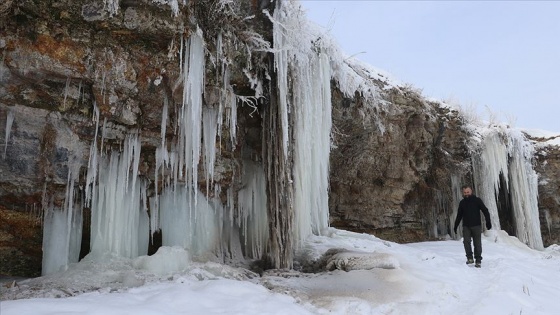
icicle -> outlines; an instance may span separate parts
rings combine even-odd
[[[70,82],[71,82],[70,78],[67,78],[65,87],[64,91],[63,108],[65,108],[69,89],[70,87]]]
[[[229,83],[230,77],[230,73],[227,67],[224,70],[223,76],[224,84],[223,88],[224,92],[224,96],[222,102],[225,104],[223,105],[226,109],[230,109],[226,113],[226,121],[230,128],[230,139],[233,146],[235,146],[236,137],[237,119],[237,99],[234,93],[233,89]]]
[[[214,180],[214,167],[216,155],[216,136],[218,125],[217,115],[217,111],[213,108],[205,108],[203,111],[203,132],[204,154],[204,159],[205,163],[204,166],[206,173],[207,191],[209,191],[209,186]]]
[[[544,209],[546,223],[549,235],[551,233],[552,223],[552,219],[550,213],[551,212],[547,209]]]
[[[95,122],[95,132],[90,149],[87,174],[86,181],[85,191],[86,199],[86,204],[89,204],[92,198],[92,185],[94,185],[97,177],[98,158],[97,143],[97,138],[99,123],[99,109],[94,101],[93,119]]]
[[[6,159],[6,156],[8,144],[12,126],[14,119],[14,114],[12,110],[8,110],[7,115],[6,127],[5,132],[5,142],[3,158]]]
[[[138,251],[136,255],[139,256],[147,255],[149,247],[150,239],[150,219],[148,213],[148,202],[147,191],[146,186],[144,180],[140,180],[140,190],[141,208],[139,209],[138,232]]]
[[[198,189],[198,166],[200,157],[202,137],[201,133],[202,111],[202,98],[204,90],[204,69],[205,65],[204,46],[202,32],[199,28],[186,42],[185,47],[185,54],[187,55],[184,60],[183,70],[184,77],[183,98],[183,102],[180,114],[179,159],[179,176],[182,176],[183,166],[186,171],[185,176],[185,180],[187,187],[193,190],[196,196]],[[195,206],[197,201],[194,197]]]
[[[101,135],[100,149],[99,151],[101,156],[103,156],[103,154],[104,150],[103,150],[105,138],[106,138],[107,130],[107,118],[105,117],[103,121],[103,123]]]
[[[159,206],[159,173],[161,168],[162,179],[163,181],[165,163],[169,161],[169,155],[167,150],[166,141],[166,132],[168,113],[168,100],[167,96],[164,96],[162,115],[161,130],[161,146],[156,149],[155,181],[155,196],[154,200],[155,204],[151,207],[152,211],[156,211],[156,214],[152,213],[151,230],[152,236],[159,228],[159,222],[157,217],[157,213]]]

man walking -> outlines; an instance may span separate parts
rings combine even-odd
[[[492,228],[488,209],[484,204],[480,198],[472,194],[472,189],[468,184],[462,187],[463,200],[460,201],[454,227],[455,234],[457,234],[457,229],[462,219],[463,223],[463,239],[464,247],[467,259],[467,264],[475,263],[475,267],[480,268],[481,266],[482,255],[481,235],[482,231],[480,210],[484,214],[487,230]],[[474,256],[475,260],[473,260],[473,253],[471,245],[471,238],[473,239],[474,247]]]

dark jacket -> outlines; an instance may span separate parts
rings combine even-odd
[[[474,195],[468,197],[461,200],[459,204],[457,215],[455,222],[454,229],[456,230],[461,220],[463,221],[463,226],[470,227],[477,226],[481,226],[481,218],[480,211],[482,211],[485,217],[487,229],[491,229],[491,224],[490,217],[488,209],[484,204],[482,200]]]

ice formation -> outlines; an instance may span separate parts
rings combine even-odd
[[[238,192],[238,216],[240,223],[243,245],[247,256],[256,259],[262,257],[268,241],[268,225],[266,187],[266,178],[262,166],[248,160],[244,160],[243,164],[242,185],[243,189]]]
[[[266,130],[263,140],[278,139],[278,147],[258,162],[243,159],[240,182],[242,189],[227,188],[225,206],[218,198],[222,188],[214,181],[216,158],[224,124],[229,124],[231,143],[236,146],[238,102],[256,106],[254,101],[261,96],[263,83],[245,71],[256,94],[250,97],[235,95],[231,85],[228,63],[223,50],[222,34],[217,35],[215,63],[217,76],[221,81],[219,103],[216,107],[203,106],[206,59],[204,37],[200,29],[181,41],[179,56],[181,77],[176,86],[183,85],[181,107],[170,110],[170,95],[163,98],[161,125],[161,141],[155,151],[155,193],[148,198],[147,182],[138,175],[141,148],[140,135],[135,131],[129,131],[120,148],[104,154],[105,118],[100,142],[98,138],[100,111],[94,103],[95,136],[90,149],[83,203],[92,209],[90,258],[102,257],[107,252],[121,256],[133,258],[147,254],[150,234],[161,231],[163,246],[184,248],[189,255],[233,260],[242,256],[259,259],[276,246],[273,261],[281,260],[279,246],[286,253],[298,246],[311,234],[321,234],[328,226],[328,196],[331,119],[331,80],[335,81],[341,91],[348,97],[359,91],[370,106],[378,91],[368,80],[380,80],[373,70],[343,57],[334,44],[312,32],[302,17],[301,7],[293,1],[278,1],[274,15],[269,17],[273,24],[273,47],[278,111],[274,117],[274,130]],[[542,248],[536,199],[536,175],[532,168],[530,146],[523,137],[508,131],[493,131],[485,133],[473,165],[476,190],[489,206],[494,227],[499,228],[496,192],[506,188],[511,194],[516,215],[516,231],[519,238],[533,248]],[[80,239],[77,225],[82,217],[73,210],[81,207],[82,200],[74,200],[74,187],[79,171],[72,168],[68,175],[66,202],[62,210],[49,207],[45,217],[45,250],[44,273],[53,272],[77,260],[76,245],[70,240]],[[111,15],[118,13],[118,0],[103,0]],[[174,0],[154,0],[155,4],[168,4],[177,15],[179,2]],[[459,176],[452,177],[453,191],[460,193]],[[460,198],[459,194],[453,196],[453,221]],[[206,192],[200,192],[199,180],[205,178]],[[6,135],[7,144],[11,122],[9,113]],[[501,178],[506,178],[506,187],[499,187]],[[274,201],[279,209],[267,209]],[[433,234],[438,234],[438,225],[433,225]],[[198,174],[199,166],[205,171]]]
[[[500,174],[507,179],[509,170],[508,165],[508,149],[502,139],[502,135],[497,132],[490,132],[483,137],[482,148],[479,155],[475,155],[473,163],[473,171],[475,180],[476,194],[482,199],[489,210],[492,224],[494,229],[500,229],[497,200],[496,196],[500,190]],[[509,191],[509,186],[504,188]]]
[[[93,183],[91,202],[91,256],[99,257],[108,252],[121,256],[131,258],[147,254],[147,245],[149,232],[145,181],[138,178],[138,170],[141,145],[137,134],[129,134],[125,140],[122,152],[112,151],[109,156],[102,157],[97,168],[97,183]]]
[[[497,195],[501,189],[507,191],[511,198],[511,206],[514,212],[515,232],[520,241],[535,249],[544,249],[541,235],[538,204],[538,177],[532,166],[533,147],[520,131],[498,126],[484,130],[483,138],[479,153],[475,155],[473,162],[473,170],[476,190],[489,209],[492,221],[493,229],[500,229],[500,221],[498,215]],[[500,177],[502,177],[506,187],[500,187]]]
[[[294,199],[294,219],[293,238],[297,247],[310,234],[320,234],[321,230],[328,227],[328,185],[331,120],[331,94],[330,82],[332,75],[330,58],[321,49],[328,49],[320,43],[312,44],[314,34],[304,31],[307,26],[301,18],[301,8],[292,2],[287,1],[279,3],[274,13],[273,22],[275,61],[277,76],[278,99],[284,155],[288,153],[288,113],[293,115],[294,160],[293,171]],[[290,79],[292,83],[288,86]]]
[[[294,157],[294,194],[295,222],[294,226],[295,240],[301,243],[311,234],[319,235],[324,228],[328,227],[328,190],[330,143],[330,134],[332,121],[331,114],[330,78],[331,78],[329,59],[324,53],[310,55],[307,59],[300,58],[299,62],[306,62],[306,64],[296,64],[293,77],[295,89],[294,87],[294,136],[295,140]]]
[[[82,220],[83,220],[82,207],[83,203],[81,199],[75,200],[75,185],[79,175],[80,162],[75,157],[69,164],[65,197],[64,203],[62,209],[54,206],[52,200],[45,200],[47,207],[44,213],[42,273],[44,275],[55,272],[66,270],[69,263],[78,263],[81,246],[82,232]]]

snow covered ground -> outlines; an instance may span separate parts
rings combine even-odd
[[[461,241],[453,240],[407,244],[398,244],[382,240],[370,235],[360,234],[329,228],[325,236],[312,236],[297,254],[297,266],[303,270],[323,268],[322,272],[308,273],[293,271],[270,270],[259,275],[248,270],[215,263],[198,263],[190,261],[188,253],[179,248],[163,248],[153,256],[146,256],[131,260],[107,256],[103,264],[84,260],[62,273],[3,285],[0,311],[2,315],[93,314],[133,314],[137,315],[160,314],[452,314],[456,315],[497,314],[558,314],[560,310],[560,246],[554,244],[543,251],[534,251],[502,231],[487,231],[483,238],[483,260],[481,270],[466,265]]]

